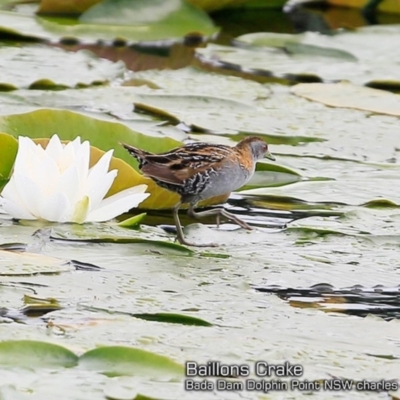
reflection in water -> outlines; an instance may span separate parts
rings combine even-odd
[[[393,24],[400,23],[400,14],[375,13],[375,6],[381,0],[372,0],[368,4],[363,10],[352,8],[331,7],[323,5],[303,7],[295,2],[288,2],[282,10],[275,9],[233,10],[227,10],[216,13],[212,15],[215,23],[223,29],[217,42],[221,44],[229,44],[232,39],[243,34],[258,32],[297,33],[308,31],[312,31],[324,33],[328,33],[336,29],[354,29],[363,26],[375,24]]]
[[[276,285],[255,286],[256,291],[275,294],[280,298],[289,302],[291,306],[299,308],[315,308],[327,312],[337,312],[364,317],[368,315],[373,314],[388,321],[395,319],[400,319],[400,285],[393,287],[386,287],[380,284],[370,288],[359,285],[338,289],[330,284],[324,283],[320,283],[307,288],[297,288],[283,287]]]

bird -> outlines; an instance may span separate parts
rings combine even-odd
[[[198,244],[187,241],[184,236],[178,213],[182,204],[188,203],[188,216],[197,219],[210,216],[216,216],[218,226],[221,217],[225,217],[245,229],[252,229],[247,223],[222,208],[217,208],[197,213],[195,209],[199,201],[230,193],[244,185],[253,175],[257,161],[263,158],[276,159],[268,150],[268,144],[261,138],[254,136],[250,136],[243,139],[234,146],[201,142],[193,142],[160,154],[156,154],[137,148],[125,143],[119,143],[139,162],[139,168],[144,175],[150,178],[159,186],[180,195],[180,200],[173,208],[173,215],[177,233],[177,241],[183,245],[203,247],[210,246],[218,246],[214,243]]]

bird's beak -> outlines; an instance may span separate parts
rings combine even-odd
[[[277,160],[276,159],[269,151],[267,151],[264,157],[265,158],[269,159],[273,161]]]

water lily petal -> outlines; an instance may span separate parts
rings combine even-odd
[[[74,149],[75,154],[76,154],[84,143],[90,143],[87,140],[81,143],[81,137],[79,136],[77,136],[71,143]]]
[[[31,172],[27,174],[33,182],[35,182],[37,186],[41,188],[43,195],[48,196],[53,194],[57,191],[58,187],[58,183],[60,179],[60,173],[56,163],[54,160],[46,156],[37,157],[31,168]]]
[[[58,192],[46,198],[44,202],[41,204],[40,211],[40,219],[44,219],[48,221],[57,222],[68,222],[71,215],[71,208],[67,196],[63,193]]]
[[[14,173],[11,179],[13,180],[15,191],[19,196],[19,200],[18,205],[23,207],[30,213],[38,219],[40,215],[40,209],[42,204],[45,199],[42,192],[41,188],[28,176],[17,173]],[[7,198],[7,191],[3,196]]]
[[[112,156],[113,150],[110,150],[103,155],[97,163],[90,169],[87,182],[87,193],[91,200],[91,208],[96,209],[110,188],[118,172],[115,170],[108,172],[110,161]]]
[[[76,156],[74,164],[78,172],[78,176],[76,184],[76,189],[78,194],[78,198],[82,197],[86,191],[88,175],[89,171],[90,155],[90,144],[88,141],[84,141],[80,146],[80,147],[75,149],[76,153]]]
[[[20,204],[7,199],[2,198],[2,206],[3,210],[14,218],[19,219],[33,220],[37,219],[36,217],[32,215],[29,211],[20,205]]]
[[[90,169],[88,179],[89,190],[91,190],[96,187],[101,180],[102,180],[104,176],[108,171],[111,159],[113,152],[113,150],[109,150],[104,154],[103,155],[95,165]]]
[[[58,166],[60,173],[62,173],[70,166],[74,164],[75,158],[75,144],[72,142],[70,142],[65,145],[62,153],[60,157],[56,160],[55,160]],[[79,144],[80,142],[80,138],[77,138],[74,140],[79,139]]]
[[[100,204],[98,208],[90,212],[87,218],[87,221],[96,222],[100,222],[109,220],[136,207],[151,194],[143,192],[147,189],[147,185],[137,185],[139,186],[132,187],[117,193],[103,200]]]
[[[72,165],[62,174],[54,184],[54,192],[60,192],[64,193],[67,197],[70,205],[73,205],[82,198],[83,193],[81,189],[82,183],[80,180],[80,173],[79,169],[77,165]]]
[[[63,150],[63,146],[57,134],[56,134],[51,137],[51,138],[46,147],[45,151],[48,157],[53,158],[51,159],[57,160],[61,157]]]
[[[24,201],[21,198],[17,189],[15,182],[15,178],[13,175],[10,180],[4,187],[1,195],[3,199],[5,199],[9,201],[10,202],[15,203],[18,207],[26,209]]]
[[[29,166],[32,165],[32,161],[36,158],[36,146],[34,142],[30,139],[26,137],[19,137],[18,146],[18,150],[16,158],[14,164],[14,171],[23,174],[29,172]]]
[[[113,183],[118,172],[117,170],[113,170],[109,172],[108,172],[98,184],[91,192],[90,198],[91,200],[91,209],[95,209],[100,206],[100,205]]]

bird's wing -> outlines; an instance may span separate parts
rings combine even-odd
[[[167,183],[178,185],[184,185],[185,181],[199,172],[217,167],[219,163],[231,154],[232,148],[221,145],[214,145],[203,143],[193,143],[182,147],[181,147],[159,155],[153,154],[146,156],[146,162],[142,168],[142,172],[146,175]]]

